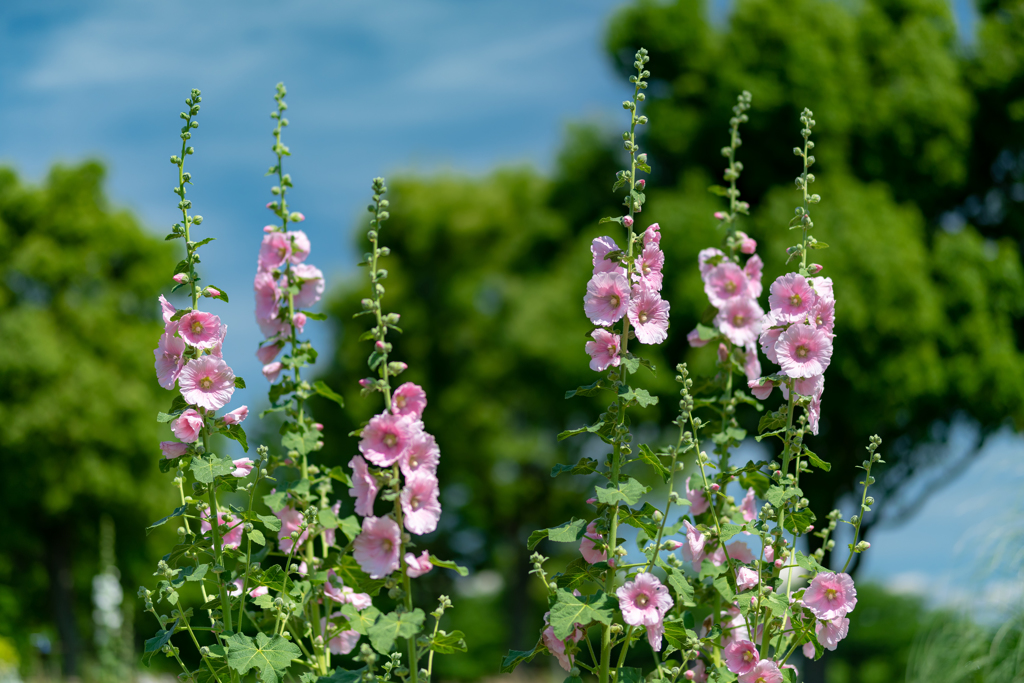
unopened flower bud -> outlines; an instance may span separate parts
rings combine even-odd
[[[674,551],[681,547],[682,547],[682,543],[678,541],[674,540],[666,540],[662,546],[664,550]]]
[[[870,548],[870,543],[866,541],[860,541],[855,548],[857,552],[862,552]]]
[[[302,222],[305,220],[305,216],[300,212],[292,212],[289,217],[289,220],[293,222]]]
[[[221,296],[222,292],[216,288],[211,286],[207,286],[203,291],[203,296],[211,298],[215,298]]]
[[[622,219],[622,224],[627,228],[631,228],[634,223],[634,219],[630,216],[624,216]]]
[[[635,185],[637,189],[642,191],[644,189],[645,185],[645,179],[641,179],[637,181],[636,185]]]
[[[725,220],[727,216],[726,212],[718,211],[714,213],[714,218],[717,220]]]
[[[683,677],[687,679],[689,681],[693,681],[695,677],[695,672],[692,670],[687,670],[683,675]]]
[[[712,483],[709,488],[714,492],[718,492],[720,489],[720,485],[716,483]]]
[[[277,226],[273,225],[267,225],[262,229],[266,233],[271,233],[277,230]]]
[[[816,275],[823,270],[823,266],[819,264],[813,263],[807,266],[807,269],[810,275]]]
[[[775,560],[774,565],[777,569],[781,569],[783,565],[784,564],[782,559],[779,559]]]
[[[188,282],[189,278],[188,274],[184,273],[179,273],[173,276],[173,280],[178,283],[181,284]]]

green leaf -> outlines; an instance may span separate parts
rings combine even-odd
[[[273,532],[278,532],[281,528],[281,521],[278,517],[271,515],[266,515],[256,514],[257,518],[265,525],[267,529]]]
[[[711,341],[719,336],[719,331],[715,328],[702,324],[698,324],[696,328],[698,332],[699,339],[702,341]]]
[[[251,531],[247,532],[247,539],[263,547],[266,543],[266,540],[262,532],[257,529],[253,528]]]
[[[706,326],[712,324],[719,311],[715,306],[709,304],[702,313],[699,322]]]
[[[728,189],[722,186],[716,185],[711,185],[708,189],[709,192],[717,196],[728,197]]]
[[[338,521],[338,525],[345,537],[351,542],[361,533],[361,525],[358,519],[355,515],[351,515]]]
[[[170,514],[152,524],[146,528],[146,534],[148,535],[155,528],[162,525],[171,519],[182,515],[186,512],[188,507],[186,504],[182,506],[178,507]]]
[[[806,533],[809,527],[816,521],[816,517],[812,511],[808,508],[804,508],[797,512],[792,512],[785,515],[784,526],[786,530],[799,535]]]
[[[618,393],[619,397],[626,402],[634,401],[642,407],[648,407],[657,404],[659,400],[657,396],[651,396],[647,390],[639,388],[633,388],[625,386],[621,386]]]
[[[536,645],[532,650],[526,651],[520,651],[510,650],[507,655],[503,658],[500,670],[500,673],[513,673],[516,668],[521,664],[530,662],[538,653]]]
[[[157,417],[157,423],[166,423],[171,421],[177,418],[178,414],[174,413],[170,414],[162,412],[158,412]]]
[[[235,424],[228,427],[228,428],[220,431],[220,433],[236,441],[242,445],[244,451],[248,453],[247,438],[246,434],[241,425]]]
[[[226,457],[222,458],[212,454],[209,456],[197,457],[192,460],[190,468],[197,481],[208,484],[212,483],[216,477],[221,476],[229,475],[236,469],[231,459]]]
[[[615,217],[604,217],[599,220],[599,224],[609,223],[612,222],[617,223],[621,225],[622,223],[622,219],[619,215]]]
[[[567,399],[577,396],[592,396],[596,394],[598,390],[607,386],[607,382],[603,379],[599,379],[589,385],[581,386],[574,390],[570,390],[566,392],[565,397]]]
[[[760,472],[747,472],[740,476],[740,485],[745,488],[753,488],[756,496],[764,499],[771,484],[771,480],[767,476]]]
[[[467,652],[467,646],[464,639],[466,637],[462,631],[453,631],[451,634],[440,631],[433,636],[427,646],[428,649],[439,654],[453,654],[459,652]]]
[[[806,456],[811,464],[827,472],[831,470],[831,464],[824,461],[816,454],[805,447],[803,455]]]
[[[775,413],[767,413],[760,418],[758,429],[759,434],[778,429],[784,429],[787,425],[787,419]]]
[[[169,642],[171,637],[174,633],[179,620],[176,619],[167,630],[162,630],[157,632],[156,636],[145,641],[144,652],[142,659],[144,663],[148,666],[152,656],[158,652]]]
[[[731,603],[735,599],[735,594],[728,581],[728,578],[725,574],[714,579],[713,585],[727,603]]]
[[[781,507],[784,501],[790,498],[798,498],[802,496],[802,490],[796,487],[784,488],[777,485],[771,485],[766,494],[767,501],[776,507]]]
[[[328,473],[330,477],[350,488],[353,486],[351,479],[347,473],[339,466],[334,466]]]
[[[812,557],[805,555],[797,550],[794,554],[794,560],[797,565],[815,574],[828,570],[819,563]]]
[[[632,667],[620,667],[616,677],[616,683],[641,683],[644,679],[641,668]]]
[[[730,523],[721,523],[721,532],[720,541],[724,543],[743,530],[743,525],[739,525]]]
[[[308,319],[320,321],[324,321],[328,319],[327,314],[323,313],[314,312],[308,311],[302,311],[302,313],[306,315]]]
[[[278,512],[285,507],[285,503],[287,496],[287,491],[278,491],[272,494],[263,495],[263,502],[274,512]],[[261,521],[269,525],[268,521],[262,519],[266,516],[260,516]],[[281,528],[279,526],[277,530]]]
[[[643,462],[653,468],[658,475],[662,478],[665,483],[669,482],[671,478],[671,473],[656,454],[645,444],[641,444],[639,448],[639,453],[638,458]]]
[[[263,633],[258,633],[255,639],[239,634],[235,634],[225,639],[229,646],[227,658],[229,667],[243,675],[255,667],[260,673],[260,680],[264,683],[278,683],[280,678],[290,665],[292,659],[300,658],[302,654],[297,646],[279,635],[274,635],[272,639]]]
[[[610,625],[612,621],[617,603],[614,599],[600,591],[592,595],[577,597],[565,589],[558,589],[555,602],[550,611],[550,623],[553,628],[555,637],[564,640],[573,632],[576,622],[585,625],[595,622]]]
[[[556,542],[566,543],[577,542],[583,537],[588,523],[586,520],[573,518],[572,520],[556,527],[544,529],[536,530],[532,532],[528,540],[528,550],[533,550],[541,540],[547,538]]]
[[[658,523],[653,520],[653,513],[658,510],[649,503],[645,503],[641,510],[637,511],[630,508],[620,508],[620,522],[641,530],[651,539],[657,537]]]
[[[567,565],[564,571],[556,574],[555,579],[557,586],[561,588],[565,588],[571,591],[578,588],[589,580],[599,580],[598,575],[591,569],[591,565],[585,561],[582,557],[578,557]]]
[[[816,241],[808,244],[808,247],[812,249],[826,249],[830,246],[824,242]]]
[[[370,606],[361,611],[357,610],[354,605],[349,603],[342,605],[341,612],[347,618],[352,629],[363,635],[368,635],[369,631],[375,624],[381,613],[376,607]]]
[[[573,436],[584,433],[596,433],[604,427],[604,421],[600,421],[588,426],[564,431],[557,435],[557,440],[561,441]]]
[[[338,668],[328,677],[321,677],[316,679],[316,683],[360,683],[366,670],[366,665],[356,670],[349,670]]]
[[[317,519],[320,525],[327,529],[336,529],[339,525],[339,521],[333,510],[326,507],[318,511]]]
[[[663,623],[664,629],[664,636],[667,642],[678,650],[685,651],[687,646],[685,644],[688,637],[696,636],[696,634],[688,630],[684,624],[678,621],[667,621]]]
[[[368,633],[372,646],[380,653],[384,655],[389,654],[394,643],[397,638],[409,639],[415,636],[419,630],[425,618],[425,613],[419,607],[412,612],[392,612],[380,617]]]
[[[439,567],[449,569],[456,571],[459,575],[464,577],[468,575],[468,570],[465,568],[452,561],[442,560],[432,554],[428,556],[433,565]]]
[[[691,606],[695,605],[693,588],[687,580],[683,572],[675,568],[667,567],[665,569],[667,573],[667,579],[671,587],[678,597],[677,603],[684,605]]]
[[[344,400],[342,396],[331,389],[321,380],[314,381],[313,387],[314,391],[321,396],[330,400],[336,403],[341,407],[344,407]]]
[[[599,465],[595,459],[583,457],[576,465],[570,465],[558,464],[554,466],[551,471],[551,476],[556,478],[559,474],[566,473],[577,475],[591,474],[597,471]]]
[[[284,434],[281,442],[283,447],[289,450],[295,450],[301,455],[311,453],[315,448],[317,443],[320,439],[320,434],[319,430],[302,426],[296,426],[293,431],[289,431]]]
[[[189,569],[194,569],[186,577],[186,582],[198,582],[203,580],[210,566],[208,563],[204,563],[193,568],[189,566]]]
[[[246,385],[245,381],[242,377],[236,376],[234,380],[234,385],[236,388],[245,389]]]
[[[607,504],[614,504],[618,502],[624,502],[629,505],[633,505],[639,502],[640,497],[648,492],[649,489],[633,478],[629,478],[625,483],[616,488],[610,485],[606,488],[596,487],[597,498],[600,503]]]

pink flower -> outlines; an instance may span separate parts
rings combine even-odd
[[[812,642],[807,642],[802,647],[802,652],[805,658],[813,661],[816,655],[816,650]]]
[[[553,627],[549,625],[542,631],[542,642],[551,654],[555,656],[561,667],[566,671],[570,671],[574,664],[572,655],[566,655],[567,642],[579,642],[584,637],[585,633],[583,629],[579,624],[575,624],[572,633],[564,640],[558,639],[555,635]],[[544,623],[549,624],[550,611],[544,614]],[[574,590],[573,594],[579,596],[579,592]]]
[[[189,403],[203,407],[209,410],[218,410],[229,402],[235,388],[235,376],[230,367],[221,359],[210,356],[204,356],[189,361],[182,370],[179,376],[179,385],[182,395]]]
[[[441,513],[441,506],[438,500],[439,492],[438,480],[432,473],[420,470],[412,473],[405,478],[405,485],[401,492],[401,502],[404,515],[404,525],[407,530],[414,534],[420,535],[432,532],[436,529]]]
[[[830,620],[840,617],[844,617],[854,609],[857,602],[855,585],[849,574],[841,573],[823,572],[816,575],[805,592],[803,599],[804,605],[818,618],[824,620]]]
[[[821,404],[821,395],[819,394],[811,400],[807,408],[808,416],[808,424],[813,435],[818,435],[820,418]]]
[[[264,334],[268,333],[268,329],[262,329],[265,326],[269,327],[278,324],[273,322],[278,314],[281,300],[283,295],[275,280],[271,274],[265,271],[258,271],[254,280],[254,288],[256,300],[256,317]]]
[[[781,369],[787,376],[795,378],[807,378],[821,374],[828,368],[833,348],[831,338],[822,330],[802,324],[794,324],[781,334],[775,346]]]
[[[725,253],[714,247],[701,250],[698,255],[699,267],[702,279],[706,279],[709,273],[725,258]]]
[[[748,380],[748,387],[756,399],[761,400],[766,400],[771,393],[774,387],[774,383],[770,380],[765,379],[762,384],[762,378]]]
[[[292,319],[292,323],[296,329],[297,333],[302,333],[305,325],[307,321],[307,317],[305,313],[299,312],[294,315]]]
[[[198,438],[204,425],[203,417],[194,409],[188,408],[177,418],[171,422],[171,429],[175,436],[180,440],[186,443],[194,443]]]
[[[278,226],[274,225],[265,225],[263,229],[263,233],[269,233],[274,232],[278,230]],[[268,203],[266,208],[270,209],[272,204]]]
[[[434,436],[426,432],[422,432],[414,438],[399,461],[399,465],[403,474],[407,477],[418,471],[436,474],[439,460],[439,450]]]
[[[739,683],[783,683],[784,679],[782,673],[774,662],[764,659],[757,662],[754,668],[745,674],[739,676]]]
[[[765,544],[762,549],[763,554],[765,561],[770,563],[774,563],[775,559],[774,547],[769,544]]]
[[[834,301],[834,296],[833,283],[830,277],[813,277],[810,281],[811,286],[813,287],[815,292],[819,297],[828,301]]]
[[[776,279],[770,287],[769,303],[777,319],[781,322],[803,322],[807,314],[816,301],[817,295],[802,274],[789,273]]]
[[[590,335],[595,340],[585,343],[585,350],[591,356],[590,367],[593,371],[602,372],[609,367],[618,367],[621,361],[619,354],[620,336],[598,327]]]
[[[431,571],[433,567],[428,551],[424,550],[418,558],[413,553],[407,553],[404,558],[405,562],[407,566],[406,573],[410,578],[417,578]]]
[[[178,321],[171,321],[171,318],[176,314],[176,309],[162,294],[158,298],[161,308],[162,315],[165,326],[165,332],[172,336],[177,332],[178,326]]]
[[[262,374],[264,375],[268,382],[273,383],[277,380],[279,375],[283,368],[282,362],[276,361],[265,365],[262,369]]]
[[[219,317],[208,312],[198,311],[192,311],[181,317],[178,322],[178,329],[180,333],[189,344],[197,348],[204,349],[212,348],[221,338],[221,322]]]
[[[743,640],[730,643],[723,651],[728,671],[738,674],[745,674],[753,670],[760,659],[756,646],[750,641]]]
[[[654,574],[643,572],[636,575],[634,581],[628,581],[616,591],[624,621],[631,626],[646,626],[649,643],[654,651],[660,651],[662,636],[664,630],[663,621],[664,615],[674,604],[668,590]]]
[[[271,363],[277,357],[284,345],[284,343],[280,341],[274,343],[261,346],[258,350],[256,354],[261,363],[266,364],[264,365]]]
[[[215,298],[221,296],[222,292],[216,288],[211,286],[207,286],[203,291],[203,296],[211,298]]]
[[[247,457],[237,459],[232,461],[236,468],[232,473],[232,476],[239,478],[245,478],[250,474],[253,468],[253,463],[251,459]]]
[[[737,232],[736,236],[740,238],[740,251],[745,254],[751,255],[755,253],[757,246],[757,242],[744,233],[742,232]]]
[[[704,347],[708,342],[707,340],[701,340],[700,337],[699,332],[696,328],[687,334],[687,340],[690,346],[694,348]]]
[[[823,330],[827,333],[832,334],[835,322],[835,301],[819,297],[818,301],[808,314],[808,319],[810,324],[815,327]]]
[[[629,314],[629,320],[634,327],[637,340],[643,344],[658,344],[664,341],[667,337],[670,304],[659,296],[658,292],[642,282],[636,288],[628,304]]]
[[[752,521],[757,519],[757,510],[755,498],[755,491],[751,486],[747,491],[740,507],[744,521]]]
[[[752,344],[746,347],[745,353],[744,372],[748,380],[757,379],[761,373],[761,366],[756,347],[756,345]]]
[[[179,273],[174,275],[172,279],[178,284],[182,284],[188,281],[188,274],[184,273]]]
[[[643,238],[643,243],[645,247],[660,244],[661,236],[659,223],[654,223],[649,226],[644,233]]]
[[[362,524],[362,532],[353,543],[353,556],[361,568],[374,579],[380,579],[400,568],[399,558],[401,547],[401,530],[395,521],[389,517],[364,517]]]
[[[663,544],[664,548],[670,551],[674,551],[677,550],[683,546],[683,543],[675,540],[666,540]]]
[[[226,414],[223,419],[226,424],[230,425],[239,424],[247,418],[249,410],[248,410],[247,406],[243,406]]]
[[[746,544],[741,541],[737,541],[727,546],[729,556],[734,562],[738,562],[746,564],[751,563],[754,559],[754,557]]]
[[[736,575],[737,588],[741,591],[748,590],[754,588],[759,584],[759,574],[749,567],[743,566],[738,569]]]
[[[218,359],[223,357],[223,353],[222,350],[228,326],[225,324],[221,324],[218,338],[210,349],[210,355]]]
[[[371,474],[365,461],[361,456],[354,456],[349,464],[353,471],[353,488],[349,489],[348,494],[356,498],[355,507],[355,512],[361,516],[373,516],[373,506],[379,487],[376,478]]]
[[[604,535],[597,533],[596,526],[596,520],[590,522],[582,539],[580,545],[580,552],[586,562],[590,564],[594,564],[607,561],[607,550],[597,550],[595,543],[603,541]]]
[[[794,390],[800,395],[813,397],[822,395],[823,391],[824,379],[824,375],[816,375],[812,377],[797,379],[794,383]]]
[[[394,415],[390,413],[382,413],[372,418],[363,430],[359,450],[370,462],[381,467],[387,467],[399,460],[422,431],[422,424],[413,415]]]
[[[266,586],[259,586],[249,592],[250,597],[256,598],[269,593],[269,588]]]
[[[827,621],[819,621],[815,623],[815,631],[818,641],[822,646],[831,651],[835,651],[839,642],[847,636],[850,620],[845,617],[836,617]]]
[[[587,284],[587,294],[584,298],[584,307],[586,315],[595,325],[604,326],[610,325],[621,319],[626,313],[629,303],[629,286],[624,275],[616,273],[596,273]]]
[[[708,509],[708,502],[703,491],[690,488],[690,476],[688,476],[685,485],[685,494],[691,505],[690,510],[692,514],[697,515],[701,514]]]
[[[221,530],[221,543],[223,548],[236,548],[240,547],[243,533],[243,526],[239,519],[228,513],[222,512],[218,512],[218,527],[233,527],[229,531]],[[212,526],[209,521],[211,517],[209,508],[205,508],[202,514],[201,531],[204,534],[212,530]]]
[[[705,555],[706,538],[692,525],[686,519],[684,521],[687,543],[683,544],[680,553],[684,561],[691,562],[693,567],[694,571],[699,572]]]
[[[278,533],[279,546],[283,553],[291,553],[296,540],[290,537],[293,532],[298,532],[302,527],[304,520],[302,513],[293,508],[286,507],[281,510],[274,513],[281,521],[281,528]],[[298,537],[297,542],[300,545],[304,544],[308,537],[309,531],[307,527]]]
[[[359,611],[372,605],[372,600],[371,596],[365,593],[356,593],[352,588],[345,585],[337,575],[334,570],[328,570],[327,575],[327,580],[324,584],[324,590],[325,596],[334,601],[343,604],[351,604]]]
[[[183,366],[183,355],[186,345],[184,340],[166,332],[161,335],[157,347],[154,351],[156,372],[159,384],[165,389],[172,390]]]
[[[684,673],[684,678],[695,683],[705,683],[708,678],[706,671],[706,663],[702,660],[698,659],[692,668]]]
[[[328,642],[328,648],[333,655],[345,655],[351,653],[360,639],[360,634],[356,631],[352,629],[339,631],[335,636],[330,638]],[[329,627],[326,618],[321,618],[321,632],[326,635],[332,634],[333,628]],[[343,616],[339,611],[331,615],[331,618],[337,618]]]
[[[629,228],[633,226],[634,220],[632,217],[627,215],[622,217],[622,223],[624,227]]]
[[[293,301],[296,308],[308,309],[321,299],[325,286],[323,273],[317,267],[303,263],[292,268],[292,274],[301,285],[299,293],[293,297]]]
[[[160,442],[160,448],[162,453],[166,459],[173,459],[179,457],[187,452],[188,446],[186,443],[175,442],[171,441]]]
[[[426,392],[418,385],[411,382],[406,382],[394,390],[391,403],[391,413],[398,415],[411,415],[418,419],[420,419],[427,404]]]
[[[743,270],[736,264],[731,261],[726,260],[713,268],[706,276],[704,289],[712,305],[720,309],[730,298],[745,298],[751,296],[749,284],[749,279]]]
[[[262,241],[259,253],[258,266],[261,270],[268,271],[280,268],[291,255],[291,241],[284,232],[273,232],[265,235]]]
[[[290,220],[294,222],[302,222],[306,219],[303,213],[295,211],[297,212],[292,212],[290,216]]]
[[[625,268],[615,261],[606,259],[607,254],[621,250],[612,238],[607,236],[603,236],[594,239],[591,246],[593,270],[593,274],[604,273],[612,273],[625,275]]]
[[[286,233],[291,242],[291,252],[289,259],[293,265],[297,265],[303,262],[308,256],[310,252],[311,246],[310,240],[304,231],[290,231]]]
[[[746,297],[733,297],[723,302],[715,318],[714,323],[731,342],[738,346],[750,346],[755,343],[760,332],[760,322],[764,312],[753,298]]]
[[[748,277],[750,284],[750,296],[756,299],[761,296],[763,289],[761,282],[762,278],[763,262],[759,255],[755,254],[748,259],[744,267],[744,272]]]
[[[663,269],[665,261],[665,255],[657,245],[653,244],[645,247],[636,262],[633,277],[634,282],[644,282],[655,291],[661,292],[663,280]]]

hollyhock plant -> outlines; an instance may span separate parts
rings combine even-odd
[[[784,678],[778,666],[773,661],[762,659],[748,672],[739,676],[739,683],[783,683]]]
[[[815,622],[815,632],[818,642],[825,648],[831,651],[835,651],[839,642],[847,636],[850,622],[849,618],[843,617],[836,617],[829,620]]]
[[[630,301],[630,288],[624,275],[616,273],[602,272],[594,275],[587,286],[587,294],[584,299],[584,307],[586,315],[595,325],[604,326],[612,325],[619,320],[626,314]]]
[[[654,651],[660,651],[663,631],[664,633],[663,620],[665,614],[674,604],[668,590],[655,575],[643,571],[632,581],[628,581],[616,591],[624,621],[629,625],[646,627],[649,642]]]
[[[279,361],[275,361],[266,365],[262,369],[262,373],[268,382],[272,383],[276,382],[283,368],[283,363]]]
[[[279,546],[282,552],[286,553],[290,553],[296,543],[301,546],[309,536],[309,532],[308,528],[302,530],[296,541],[291,535],[303,529],[304,519],[301,512],[291,507],[285,507],[274,513],[281,522],[281,526],[278,536]]]
[[[357,630],[350,629],[340,631],[328,641],[328,648],[332,655],[346,655],[352,652],[357,644],[361,636]],[[328,633],[327,618],[321,618],[321,630]],[[338,612],[331,615],[332,619],[342,617],[342,613]]]
[[[823,330],[802,324],[794,324],[782,333],[775,345],[779,364],[786,375],[793,378],[807,378],[820,375],[826,370],[830,362],[833,349],[831,338]]]
[[[568,638],[560,639],[555,635],[553,627],[547,626],[542,632],[541,637],[541,641],[548,650],[556,659],[561,667],[566,671],[571,671],[574,664],[574,658],[566,653],[568,642],[579,643],[585,636],[585,632],[577,623],[574,627]],[[550,612],[544,614],[544,620],[545,624],[549,624]],[[578,591],[573,592],[578,595]]]
[[[303,263],[293,267],[292,271],[297,279],[301,284],[299,293],[294,296],[294,305],[298,308],[309,308],[318,302],[321,298],[325,288],[324,276],[321,270],[309,264]]]
[[[621,251],[621,250],[612,238],[607,236],[603,236],[594,239],[591,248],[592,254],[593,274],[604,273],[608,273],[619,274],[625,276],[626,269],[617,262],[606,258],[608,254]]]
[[[286,234],[279,232],[272,232],[264,236],[260,248],[258,266],[262,271],[271,271],[280,268],[291,255],[291,241]]]
[[[740,507],[744,521],[752,521],[757,519],[758,514],[756,504],[754,489],[752,487],[747,490]]]
[[[757,341],[760,331],[760,321],[764,314],[763,310],[758,306],[755,300],[748,297],[735,297],[724,302],[714,320],[715,325],[719,328],[729,341],[738,346],[751,346]]]
[[[411,415],[416,419],[420,419],[427,404],[426,392],[418,385],[411,382],[406,382],[398,387],[393,394],[391,404],[391,413],[404,416]]]
[[[355,513],[361,516],[373,516],[373,505],[379,489],[376,477],[370,473],[365,460],[360,456],[354,456],[350,462],[350,467],[353,471],[352,482],[353,488],[349,489],[349,495],[355,498]]]
[[[742,675],[748,673],[754,669],[760,659],[760,656],[754,643],[747,641],[734,641],[729,646],[724,649],[723,654],[728,670],[733,673]]]
[[[638,341],[643,344],[661,344],[667,337],[670,304],[646,283],[642,282],[637,286],[628,304],[629,320],[633,327]]]
[[[178,331],[188,344],[199,349],[210,349],[221,340],[221,322],[219,317],[210,313],[201,311],[193,311],[181,317],[178,322]]]
[[[685,483],[685,495],[691,504],[690,510],[693,515],[699,515],[705,512],[708,508],[708,502],[704,492],[698,489],[690,489],[690,481],[691,477],[688,476]]]
[[[217,516],[218,522],[218,526],[228,528],[221,531],[221,538],[222,546],[226,548],[237,548],[241,545],[243,530],[242,521],[230,513],[219,512]],[[212,530],[212,526],[210,522],[211,516],[208,508],[203,511],[201,526],[201,531],[206,534]]]
[[[291,243],[289,260],[293,265],[297,265],[301,263],[309,256],[311,249],[311,243],[308,237],[304,231],[299,230],[297,231],[288,231],[286,234]]]
[[[160,448],[162,453],[166,459],[173,459],[179,457],[187,452],[188,448],[188,444],[179,442],[167,441],[160,442]]]
[[[261,346],[257,352],[257,358],[265,365],[272,363],[284,346],[284,342],[278,341]]]
[[[196,442],[198,439],[204,426],[204,421],[201,415],[193,409],[189,408],[182,413],[179,417],[171,422],[171,429],[175,436],[181,441],[187,444]]]
[[[249,457],[232,460],[236,470],[232,471],[232,476],[239,478],[246,478],[251,472],[254,465],[253,461]]]
[[[585,561],[591,564],[595,564],[599,562],[604,562],[608,560],[607,551],[598,549],[595,544],[603,541],[603,536],[597,532],[596,528],[597,520],[590,522],[580,543],[579,550]]]
[[[618,367],[621,361],[619,354],[620,336],[600,328],[591,333],[593,341],[585,343],[585,352],[591,356],[590,367],[593,371],[602,372],[611,367]]]
[[[362,531],[353,542],[353,556],[361,569],[374,579],[381,579],[398,569],[401,547],[401,531],[396,522],[389,517],[365,517],[362,522]]]
[[[784,322],[802,322],[816,302],[817,296],[805,277],[797,273],[789,273],[778,278],[770,287],[769,303],[777,319]]]
[[[845,616],[854,610],[857,602],[856,591],[853,580],[849,575],[844,573],[822,572],[815,576],[806,590],[803,597],[804,606],[820,620],[830,620]]]
[[[665,260],[664,252],[655,244],[646,245],[636,261],[636,269],[632,275],[634,283],[644,282],[652,291],[661,292],[663,279],[663,271]]]
[[[159,384],[165,389],[172,390],[184,365],[183,356],[186,349],[185,341],[179,337],[173,336],[165,332],[160,338],[158,345],[154,352],[156,358],[155,367]]]
[[[757,572],[747,567],[740,567],[736,573],[736,582],[738,590],[743,591],[750,590],[757,587],[759,583],[759,578]]]
[[[435,530],[441,514],[441,507],[438,499],[439,493],[438,480],[432,473],[420,470],[407,475],[401,494],[401,502],[404,514],[404,524],[406,529],[414,534],[420,535],[429,533]]]
[[[425,472],[435,476],[439,464],[440,452],[434,436],[422,431],[411,443],[398,463],[403,475],[408,477],[417,472]]]
[[[190,404],[197,405],[212,411],[218,410],[229,402],[235,388],[235,376],[232,370],[223,360],[208,355],[188,361],[179,375],[179,384],[182,395]]]
[[[698,261],[699,269],[702,279],[706,281],[708,276],[711,272],[725,257],[725,253],[717,248],[712,247],[701,250],[698,254]]]
[[[402,457],[422,432],[422,424],[413,415],[395,415],[389,412],[374,416],[363,430],[359,450],[370,462],[381,467],[390,466]]]
[[[406,574],[411,578],[417,578],[424,575],[433,569],[433,565],[428,551],[424,550],[419,557],[411,553],[406,553],[404,560],[407,567]]]

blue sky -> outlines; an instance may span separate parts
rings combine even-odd
[[[227,0],[202,6],[120,0],[30,2],[19,0],[0,4],[0,85],[2,89],[0,163],[11,164],[30,180],[39,181],[51,164],[99,157],[110,169],[108,188],[114,203],[135,211],[147,226],[161,234],[175,221],[174,170],[167,159],[179,149],[177,116],[191,87],[202,88],[204,98],[189,165],[196,186],[188,195],[205,219],[200,235],[219,238],[204,250],[204,266],[217,268],[215,281],[233,296],[233,306],[211,305],[231,327],[225,354],[253,388],[238,393],[234,404],[260,405],[265,388],[253,352],[260,336],[252,319],[251,286],[271,182],[263,176],[270,163],[272,93],[278,80],[287,83],[291,126],[284,135],[295,156],[285,162],[296,183],[291,203],[309,217],[304,227],[315,245],[310,260],[326,272],[329,284],[354,273],[348,236],[363,214],[372,176],[444,170],[479,173],[501,164],[523,163],[549,169],[566,122],[582,119],[612,120],[630,89],[614,75],[601,48],[604,25],[619,0],[476,2],[468,0],[394,0],[374,2]],[[977,541],[993,527],[1024,516],[1020,504],[1024,481],[1021,438],[1002,433],[983,449],[963,476],[945,486],[906,524],[876,532],[864,575],[944,601],[963,601],[984,546]],[[1020,594],[1020,581],[996,571],[986,590],[994,600]],[[962,36],[969,43],[975,21],[969,0],[952,0]],[[728,3],[716,1],[711,14],[718,22],[728,15]],[[315,343],[325,345],[324,324],[313,323]]]

